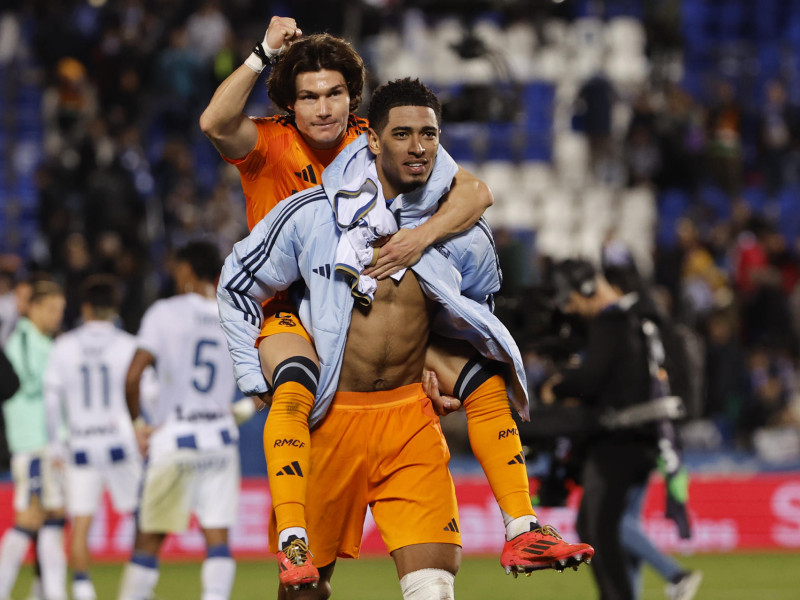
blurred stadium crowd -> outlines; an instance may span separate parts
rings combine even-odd
[[[570,256],[585,256],[599,263],[634,266],[675,321],[695,332],[704,380],[703,405],[683,432],[688,448],[755,450],[768,465],[796,465],[800,459],[800,28],[800,1],[688,0],[303,1],[281,2],[154,0],[37,0],[0,4],[0,216],[3,294],[7,305],[16,282],[39,270],[50,273],[67,288],[67,329],[78,321],[77,289],[89,273],[114,273],[124,283],[123,327],[134,332],[146,307],[168,293],[170,250],[199,235],[215,240],[224,254],[246,233],[244,202],[236,170],[222,162],[196,123],[216,86],[248,55],[273,14],[293,15],[306,33],[325,30],[348,38],[366,58],[371,86],[396,76],[417,75],[440,92],[444,105],[443,146],[492,187],[496,203],[485,215],[494,227],[506,280],[497,305],[524,347],[531,347],[532,321],[541,322],[526,299],[546,288],[548,263]],[[251,114],[273,112],[262,85],[251,99]],[[530,350],[532,382],[543,367],[542,357]]]

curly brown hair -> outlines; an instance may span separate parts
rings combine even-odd
[[[343,75],[350,97],[350,112],[356,111],[361,102],[366,73],[363,59],[347,41],[324,33],[304,37],[292,43],[274,66],[267,80],[268,94],[270,98],[279,109],[292,113],[289,107],[296,101],[296,78],[299,74],[324,70],[338,71]]]

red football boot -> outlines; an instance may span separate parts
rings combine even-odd
[[[594,553],[592,546],[584,543],[571,544],[564,541],[555,529],[551,525],[546,525],[522,534],[505,543],[500,561],[507,573],[513,573],[515,577],[520,573],[525,573],[529,575],[533,571],[550,568],[560,571],[570,567],[576,570],[581,563],[590,563]]]
[[[279,577],[281,585],[288,591],[290,585],[294,590],[298,590],[302,587],[309,585],[313,588],[317,587],[319,580],[319,572],[310,559],[312,555],[305,540],[290,535],[289,541],[285,542],[282,550],[278,552],[279,570]]]

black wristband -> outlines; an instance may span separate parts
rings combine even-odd
[[[262,43],[257,43],[253,49],[253,53],[258,56],[264,66],[273,65],[277,62],[279,55],[280,54],[268,55],[264,49]]]

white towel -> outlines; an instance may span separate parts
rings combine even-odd
[[[371,263],[373,258],[373,250],[372,243],[379,238],[395,233],[398,229],[395,216],[388,208],[378,179],[374,161],[367,150],[358,154],[348,166],[348,174],[354,175],[334,197],[334,209],[338,225],[344,229],[336,250],[334,269],[350,276],[352,292],[358,301],[366,305],[372,302],[378,283],[374,278],[362,275],[363,269]],[[406,269],[402,269],[391,276],[397,280],[401,279]]]

